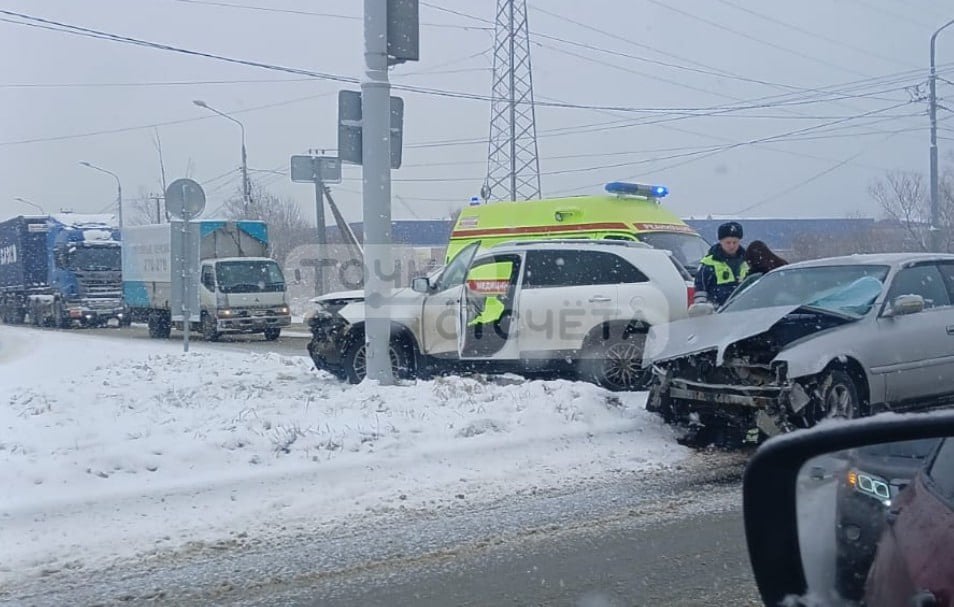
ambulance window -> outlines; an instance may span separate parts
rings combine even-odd
[[[611,234],[604,237],[605,240],[612,240],[633,241],[637,241],[634,237],[626,235]]]

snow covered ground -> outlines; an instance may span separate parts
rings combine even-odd
[[[644,410],[644,394],[611,394],[591,385],[564,381],[534,382],[449,378],[385,388],[369,382],[352,387],[314,370],[308,358],[207,349],[199,342],[185,355],[179,342],[154,342],[0,326],[0,526],[4,540],[0,558],[0,584],[24,575],[105,564],[110,560],[152,554],[205,543],[311,528],[326,522],[387,515],[407,509],[438,510],[462,501],[491,502],[533,489],[544,490],[584,482],[618,471],[655,470],[675,465],[689,454],[674,442],[670,429]]]

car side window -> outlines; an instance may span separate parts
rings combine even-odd
[[[524,283],[524,288],[543,288],[649,282],[647,276],[627,261],[615,254],[597,251],[531,251],[528,256],[526,273]]]
[[[203,267],[202,276],[202,284],[208,289],[214,291],[215,287],[215,280],[213,268],[209,266]]]
[[[943,262],[938,264],[938,268],[945,282],[948,292],[948,294],[952,302],[954,302],[954,262]]]
[[[582,262],[577,251],[529,251],[527,259],[527,263],[524,280],[524,288],[546,288],[570,286],[579,281],[580,266]]]
[[[954,502],[954,440],[950,439],[945,439],[940,447],[934,460],[931,465],[928,475],[936,491],[949,502]]]
[[[951,299],[946,285],[940,271],[936,265],[930,264],[925,264],[903,269],[896,275],[888,292],[888,298],[891,302],[897,297],[904,295],[921,295],[925,301],[925,308],[931,308],[951,305]]]

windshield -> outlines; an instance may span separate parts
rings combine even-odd
[[[82,246],[70,249],[66,257],[67,268],[71,270],[106,271],[119,271],[121,267],[121,249],[117,246],[106,246],[88,247]]]
[[[888,266],[872,265],[843,265],[784,269],[776,270],[760,278],[726,304],[723,311],[740,311],[779,306],[795,306],[810,305],[818,308],[860,316],[868,312],[881,290],[889,270]]]
[[[216,263],[216,281],[220,292],[228,293],[280,292],[286,288],[281,270],[276,262],[269,260],[237,260],[235,261],[225,261]]]
[[[676,259],[685,266],[693,270],[698,267],[701,259],[708,253],[710,246],[704,239],[697,235],[677,233],[652,232],[638,235],[641,241],[655,248],[671,251]]]

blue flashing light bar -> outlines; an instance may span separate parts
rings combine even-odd
[[[639,196],[658,199],[665,197],[670,192],[666,186],[628,183],[624,182],[612,182],[605,185],[605,190],[609,193],[619,195]]]

